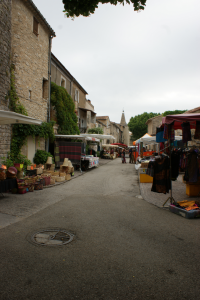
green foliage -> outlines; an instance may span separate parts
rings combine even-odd
[[[147,120],[156,116],[160,115],[160,113],[156,113],[150,112],[151,113],[144,112],[143,114],[135,116],[136,117],[131,117],[131,118],[128,124],[129,128],[130,131],[132,132],[133,140],[136,140],[143,136],[146,132],[147,134],[147,125],[145,124]]]
[[[165,116],[170,115],[181,114],[185,112],[187,110],[176,110],[172,111],[168,110],[170,111],[166,111],[161,115]]]
[[[10,80],[10,90],[8,95],[10,100],[9,107],[11,110],[17,113],[19,113],[27,116],[28,114],[25,108],[20,102],[18,96],[16,92],[15,83],[15,76],[14,72],[15,68],[14,65],[11,65]]]
[[[14,164],[13,160],[10,156],[10,152],[8,152],[7,157],[2,157],[2,164],[6,165],[7,169],[10,167],[14,166]]]
[[[16,158],[20,153],[20,148],[24,145],[26,141],[28,136],[38,137],[46,139],[49,138],[53,141],[55,136],[53,130],[54,122],[50,122],[50,123],[43,122],[39,127],[39,125],[19,124],[14,124],[12,128],[12,130],[11,151]]]
[[[99,127],[95,128],[92,128],[88,130],[88,133],[91,134],[103,134],[103,129]]]
[[[53,159],[53,155],[50,155],[52,154],[43,150],[37,150],[35,154],[34,161],[34,163],[39,164],[45,164],[46,162],[48,157],[52,157]]]
[[[77,17],[81,15],[86,17],[89,16],[94,13],[96,8],[98,8],[98,4],[100,3],[105,4],[105,3],[109,3],[113,5],[122,4],[124,5],[124,3],[130,4],[132,3],[135,11],[144,10],[144,8],[146,4],[146,0],[88,0],[63,0],[64,7],[64,11],[67,17],[75,18],[73,17],[77,16]]]
[[[58,133],[60,134],[64,134],[68,135],[72,134],[79,134],[79,130],[77,124],[77,117],[75,113],[75,106],[73,100],[69,94],[67,93],[66,89],[60,86],[59,86],[52,82],[51,85],[51,104],[55,107],[57,120],[59,126]]]
[[[8,152],[7,154],[7,158],[3,157],[2,163],[6,165],[7,167],[8,168],[15,165],[13,164],[15,163],[19,163],[24,165],[24,170],[26,170],[28,165],[31,165],[31,161],[29,160],[28,160],[26,156],[21,154],[20,152],[17,156],[12,153],[13,152]]]

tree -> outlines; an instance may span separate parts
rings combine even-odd
[[[151,113],[144,112],[143,114],[135,116],[136,117],[131,117],[131,118],[128,124],[129,128],[130,131],[132,132],[133,140],[136,140],[143,136],[146,132],[147,134],[147,126],[146,124],[147,120],[156,116],[160,115],[160,113],[156,113],[150,112]]]
[[[171,115],[180,114],[184,113],[186,110],[176,110],[172,111],[168,110],[170,111],[165,111],[163,114],[163,116]]]
[[[103,134],[103,129],[98,127],[96,128],[92,128],[88,130],[88,133],[91,134]]]
[[[124,3],[131,4],[132,2],[135,11],[145,10],[144,9],[144,8],[146,4],[146,0],[97,0],[63,0],[64,7],[64,11],[67,17],[73,17],[71,18],[77,17],[81,15],[86,17],[89,16],[94,13],[96,8],[98,8],[98,4],[100,3],[105,4],[105,3],[109,3],[113,5],[122,4],[124,5]]]

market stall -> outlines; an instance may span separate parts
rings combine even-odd
[[[190,196],[200,196],[200,165],[199,144],[196,143],[200,138],[200,114],[182,114],[180,115],[170,115],[163,118],[161,128],[158,128],[157,134],[161,135],[167,142],[165,144],[165,153],[157,157],[154,162],[150,161],[148,165],[147,174],[153,177],[152,192],[163,193],[165,194],[170,192],[170,195],[163,205],[164,206],[168,200],[170,201],[169,210],[173,212],[188,218],[200,217],[200,202],[196,200],[192,201],[186,200],[178,201],[174,199],[172,191],[173,181],[178,179],[180,167],[183,163],[185,166],[185,172],[183,179],[186,185],[186,194]],[[174,147],[175,136],[174,131],[176,129],[182,129],[182,148]],[[191,129],[195,129],[194,138],[192,142]],[[187,144],[191,141],[192,145]]]
[[[102,158],[109,159],[114,159],[118,157],[118,151],[117,153],[118,145],[108,144],[103,144],[102,146],[103,150],[104,150],[102,154]]]
[[[17,164],[14,165],[7,168],[5,165],[0,165],[0,192],[1,194],[10,191],[20,192],[20,186],[19,181],[17,178],[18,173],[19,175],[20,169],[18,171],[16,167],[15,167]],[[43,121],[23,115],[21,114],[10,111],[8,111],[0,110],[0,125],[20,124],[41,125]]]
[[[55,144],[55,151],[54,151],[56,167],[59,167],[63,162],[65,158],[67,158],[71,160],[73,164],[74,165],[78,166],[81,170],[87,170],[88,168],[97,167],[99,164],[99,159],[98,157],[94,157],[94,155],[86,155],[86,142],[88,141],[98,143],[100,142],[100,139],[97,139],[97,138],[84,135],[80,134],[82,135],[55,135],[56,139]],[[70,140],[82,140],[82,142],[73,142]]]

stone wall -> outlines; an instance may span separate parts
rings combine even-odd
[[[0,3],[0,110],[9,110],[9,101],[7,97],[6,97],[10,88],[10,64],[11,42],[11,0],[1,0]],[[2,125],[0,128],[0,136],[1,140],[0,147],[0,157],[5,156],[10,149],[11,131],[11,125]]]
[[[65,73],[61,71],[57,65],[56,67],[56,62],[52,62],[51,65],[51,81],[58,85],[59,86],[61,86],[62,79],[64,80],[63,83],[65,85],[62,85],[67,91],[70,96],[71,90],[71,82],[69,78],[64,74]]]
[[[26,6],[22,0],[12,0],[12,61],[15,66],[15,84],[17,93],[21,103],[25,106],[29,116],[39,119],[43,121],[47,121],[48,101],[48,94],[44,93],[43,86],[47,86],[48,76],[49,46],[49,38],[50,34],[43,25],[39,23],[37,36],[33,31],[33,18],[36,17],[30,9]]]

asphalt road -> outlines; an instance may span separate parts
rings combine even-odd
[[[121,160],[117,159],[97,169],[92,170],[85,174],[61,186],[33,193],[36,203],[35,208],[31,197],[29,203],[27,198],[26,208],[20,212],[20,207],[16,200],[17,213],[21,220],[0,230],[0,299],[5,300],[44,299],[52,300],[71,299],[90,300],[163,299],[169,300],[180,299],[200,299],[200,219],[194,220],[189,220],[173,214],[166,209],[158,208],[137,197],[139,193],[138,178],[134,169],[134,165],[126,164],[121,164]],[[32,234],[44,228],[62,228],[74,234],[74,241],[64,246],[37,246],[29,242]],[[14,203],[11,200],[11,210],[16,218]],[[9,210],[3,202],[4,212],[9,214]]]

